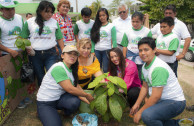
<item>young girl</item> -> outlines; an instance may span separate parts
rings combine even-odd
[[[79,54],[75,46],[71,45],[66,45],[61,54],[62,62],[55,63],[49,70],[44,77],[44,78],[40,87],[37,94],[37,107],[38,115],[40,119],[44,126],[62,126],[62,122],[58,113],[57,114],[57,110],[64,110],[65,115],[67,115],[67,116],[71,114],[77,110],[80,104],[80,100],[81,100],[89,104],[93,99],[93,97],[89,94],[85,93],[82,89],[78,84],[78,74],[77,76],[78,68],[78,54]]]
[[[57,58],[55,46],[56,46],[56,39],[62,50],[64,46],[63,41],[63,36],[60,29],[58,24],[57,21],[52,18],[51,18],[55,9],[52,3],[47,1],[41,1],[36,11],[37,17],[29,18],[31,19],[27,20],[22,30],[21,37],[26,38],[30,37],[31,45],[32,47],[35,51],[35,56],[29,56],[30,61],[31,61],[38,79],[38,85],[40,86],[42,79],[45,74],[45,71],[44,66],[47,70],[56,62]]]
[[[152,35],[151,31],[147,28],[143,26],[143,20],[144,16],[143,14],[139,12],[135,12],[132,16],[132,26],[126,34],[124,34],[121,44],[124,46],[123,49],[123,53],[124,57],[126,57],[131,60],[135,62],[137,66],[138,70],[139,76],[141,75],[141,70],[143,63],[139,56],[138,46],[137,45],[140,40],[144,37],[152,37]]]
[[[124,79],[125,82],[127,86],[127,97],[129,104],[130,108],[134,105],[139,95],[141,84],[141,82],[139,78],[138,73],[137,67],[135,63],[128,59],[125,59],[123,55],[121,50],[118,48],[114,48],[110,50],[109,55],[109,69],[110,75],[115,76],[117,76],[123,79]]]
[[[103,66],[103,71],[105,74],[108,70],[108,62],[107,51],[111,49],[113,47],[117,47],[116,36],[116,31],[115,26],[111,23],[108,22],[109,18],[109,15],[107,9],[103,8],[100,8],[97,13],[96,17],[95,22],[91,30],[92,49],[92,54],[95,50],[95,54],[98,59],[100,63],[101,69]]]
[[[100,68],[100,64],[97,58],[93,55],[91,55],[91,40],[88,38],[84,38],[80,39],[77,43],[77,47],[80,54],[78,58],[79,63],[78,72],[78,80],[79,78],[78,82],[80,86],[84,89],[87,89],[89,83],[92,82],[94,76],[95,77],[100,76],[102,73]]]

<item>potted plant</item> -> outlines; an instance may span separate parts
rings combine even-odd
[[[119,121],[120,121],[124,110],[125,110],[126,106],[126,100],[122,93],[119,92],[119,88],[123,90],[126,95],[127,93],[127,87],[125,82],[123,79],[116,76],[108,76],[108,73],[106,73],[102,75],[95,78],[93,82],[91,82],[88,86],[88,88],[94,88],[94,99],[90,104],[90,108],[94,111],[101,115],[104,122],[109,122],[110,118],[113,118]],[[107,82],[105,83],[101,83],[103,79],[107,80]]]

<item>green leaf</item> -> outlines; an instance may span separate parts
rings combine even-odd
[[[108,95],[110,96],[114,94],[115,88],[114,84],[112,82],[108,82],[108,87],[107,85],[108,89]]]
[[[88,88],[93,88],[97,86],[105,77],[106,79],[106,75],[104,74],[101,75],[95,78],[93,82],[91,82],[88,86]]]
[[[31,46],[31,42],[27,39],[24,39],[25,46]]]
[[[115,84],[116,86],[118,82],[117,82],[116,78],[112,76],[108,76],[107,79],[108,80]]]
[[[12,77],[10,75],[7,79],[8,84],[11,84],[12,82]]]
[[[25,50],[25,44],[23,43],[20,48],[23,50]]]
[[[98,83],[94,81],[90,83],[89,82],[88,89],[93,88],[98,85]]]
[[[123,79],[119,77],[115,77],[116,81],[117,79],[118,85],[118,86],[124,90],[125,94],[127,94],[127,86],[124,80]]]
[[[122,114],[123,113],[122,108],[118,101],[117,100],[117,99],[114,95],[110,97],[109,100],[109,104],[110,110],[114,118],[118,120],[119,122],[121,120]]]
[[[119,95],[115,94],[113,94],[113,97],[115,97],[121,106],[123,111],[124,109],[125,111],[126,105],[126,99],[123,97]],[[121,93],[121,95],[122,95],[122,94]]]
[[[98,113],[101,113],[99,114],[104,115],[106,113],[107,109],[107,93],[106,92],[104,93],[97,98],[95,103],[95,107]]]
[[[110,115],[108,110],[104,115],[102,115],[103,122],[109,122],[110,118]]]
[[[100,87],[103,86],[107,86],[107,84],[105,83],[100,83],[95,87],[94,91]]]
[[[94,92],[94,98],[98,97],[99,96],[104,93],[107,89],[108,88],[101,87],[97,88]]]
[[[91,102],[90,101],[90,105],[89,105],[92,111],[93,110],[94,110],[96,99],[94,100]]]

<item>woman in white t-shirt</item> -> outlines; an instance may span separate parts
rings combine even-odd
[[[46,1],[41,1],[36,11],[37,17],[30,18],[30,19],[26,21],[22,30],[21,36],[24,38],[29,38],[32,47],[35,51],[35,55],[33,56],[29,56],[30,61],[31,61],[35,71],[38,81],[38,85],[40,86],[43,76],[44,78],[45,72],[45,67],[47,72],[51,66],[56,62],[57,58],[55,46],[57,45],[56,40],[60,46],[62,50],[64,46],[63,41],[63,36],[60,29],[58,24],[57,21],[52,18],[51,18],[55,10],[55,9],[54,5],[50,2]]]
[[[100,8],[97,13],[96,17],[95,22],[91,30],[92,49],[91,52],[93,53],[95,50],[95,54],[98,59],[100,63],[101,68],[103,68],[103,72],[105,73],[108,72],[108,56],[107,52],[112,48],[117,47],[116,36],[116,30],[115,26],[111,23],[108,22],[109,18],[109,16],[108,12],[106,8]]]
[[[93,97],[89,94],[85,93],[78,83],[78,57],[79,53],[74,45],[68,45],[66,46],[65,46],[62,52],[61,57],[63,59],[62,62],[55,63],[48,71],[44,77],[40,87],[37,94],[37,106],[38,116],[44,126],[62,126],[62,122],[58,113],[57,110],[63,110],[65,115],[68,116],[70,115],[77,110],[80,104],[80,100],[81,100],[89,104],[93,99]]]

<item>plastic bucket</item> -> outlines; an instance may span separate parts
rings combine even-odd
[[[178,122],[180,126],[192,126],[193,124],[193,120],[186,118],[179,120],[179,122]]]

